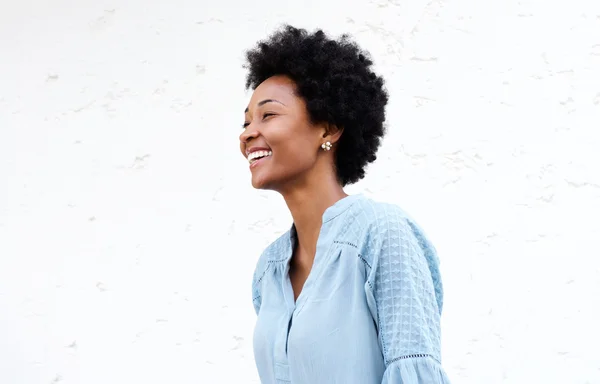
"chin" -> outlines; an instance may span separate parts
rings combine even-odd
[[[257,169],[252,173],[251,182],[253,188],[261,190],[269,190],[279,192],[289,189],[297,183],[297,180],[301,178],[301,174],[296,172],[271,172],[267,169]]]
[[[259,177],[253,176],[251,181],[253,188],[261,190],[269,190],[273,189],[272,187],[272,183],[268,179]]]

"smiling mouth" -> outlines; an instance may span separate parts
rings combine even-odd
[[[260,150],[262,151],[256,151],[249,154],[247,158],[250,164],[251,165],[261,159],[272,156],[272,151],[266,151]]]

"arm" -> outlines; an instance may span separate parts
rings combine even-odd
[[[378,328],[379,339],[386,368],[383,377],[382,384],[413,384],[428,383],[449,384],[449,380],[441,367],[440,339],[441,287],[435,250],[424,238],[418,229],[405,218],[395,209],[390,209],[378,219],[378,233],[373,239],[370,251],[373,255],[373,262],[366,286],[368,303]]]

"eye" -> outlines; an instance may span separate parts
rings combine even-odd
[[[277,115],[274,113],[266,113],[264,114],[263,115],[263,120],[267,119],[269,117]],[[244,122],[242,125],[242,129],[246,129],[250,124],[249,122]]]

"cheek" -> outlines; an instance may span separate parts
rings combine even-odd
[[[315,142],[315,134],[309,127],[307,123],[295,121],[287,125],[288,121],[283,120],[274,120],[272,124],[263,132],[268,143],[273,151],[273,159],[271,171],[274,172],[273,177],[287,176],[303,172],[313,167],[316,162],[320,143]]]
[[[295,142],[291,141],[283,150],[278,152],[276,162],[286,166],[289,169],[304,169],[311,166],[316,162],[317,154],[313,147],[299,142]]]

